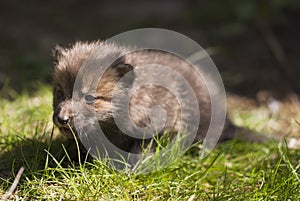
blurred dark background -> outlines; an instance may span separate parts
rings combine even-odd
[[[38,88],[41,83],[51,83],[52,66],[51,51],[56,44],[67,46],[78,40],[89,41],[108,38],[125,31],[140,28],[152,27],[170,29],[181,33],[191,38],[197,42],[204,48],[211,48],[215,50],[212,57],[222,76],[227,91],[244,96],[255,97],[259,91],[266,90],[282,98],[290,93],[300,93],[300,84],[298,77],[300,73],[300,56],[299,52],[300,38],[300,0],[294,0],[191,0],[163,0],[144,1],[136,0],[127,1],[117,0],[106,1],[94,0],[84,1],[74,0],[60,1],[56,0],[48,1],[12,1],[0,1],[0,90],[5,90],[8,85],[20,93],[24,90],[33,91]]]

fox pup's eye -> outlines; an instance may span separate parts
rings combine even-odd
[[[84,98],[85,102],[90,105],[94,103],[96,99],[97,98],[92,95],[85,95]]]

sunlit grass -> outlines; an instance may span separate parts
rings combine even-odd
[[[243,142],[232,141],[224,143],[213,151],[205,158],[201,160],[199,154],[199,146],[194,147],[166,168],[146,174],[128,174],[128,172],[115,170],[100,161],[91,161],[81,157],[81,163],[73,162],[72,154],[78,150],[68,150],[68,145],[58,136],[56,131],[52,133],[53,125],[51,120],[52,108],[51,88],[41,85],[40,90],[33,94],[24,93],[20,95],[14,94],[15,101],[1,99],[0,104],[1,113],[0,118],[0,197],[8,190],[20,166],[25,166],[25,171],[20,180],[16,190],[10,198],[14,200],[144,200],[290,200],[300,200],[300,188],[299,173],[300,151],[286,148],[285,143],[272,142],[263,144],[254,144]],[[283,116],[269,115],[267,109],[262,108],[238,109],[231,111],[231,116],[237,124],[259,131],[268,131],[272,120],[276,124]],[[284,124],[279,124],[281,133],[284,129],[288,132],[293,125],[288,125],[285,129]]]

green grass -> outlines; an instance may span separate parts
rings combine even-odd
[[[51,88],[41,85],[39,91],[34,94],[27,94],[17,95],[12,90],[8,90],[14,101],[0,99],[0,197],[9,189],[20,167],[24,166],[25,170],[19,182],[16,190],[10,199],[15,200],[190,200],[300,200],[300,190],[299,169],[300,151],[286,148],[284,143],[271,142],[266,144],[254,144],[232,141],[224,143],[217,148],[208,156],[200,161],[198,146],[193,148],[165,169],[147,174],[130,174],[112,169],[99,161],[84,162],[80,164],[69,159],[64,150],[66,149],[70,157],[75,150],[68,149],[67,142],[60,138],[57,132],[53,132],[53,125],[51,120],[52,110]],[[247,114],[243,113],[239,114],[234,113],[234,117],[240,125],[255,125],[259,119],[260,124],[268,123],[269,119],[261,120],[262,116],[253,117],[259,114],[252,111]]]

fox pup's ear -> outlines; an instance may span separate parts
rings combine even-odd
[[[57,45],[53,48],[52,53],[52,55],[51,53],[54,62],[57,63],[61,57],[62,57],[65,50],[65,49],[58,45]]]
[[[126,75],[124,82],[129,83],[127,84],[132,84],[133,81],[135,77],[134,69],[132,65],[124,62],[123,60],[119,60],[119,61],[114,62],[112,66],[113,68],[117,73],[120,77],[121,78]]]
[[[117,72],[120,76],[121,77],[122,77],[126,74],[130,72],[133,73],[134,73],[133,71],[133,67],[129,64],[125,63],[121,63],[116,66],[115,67],[115,68]]]

